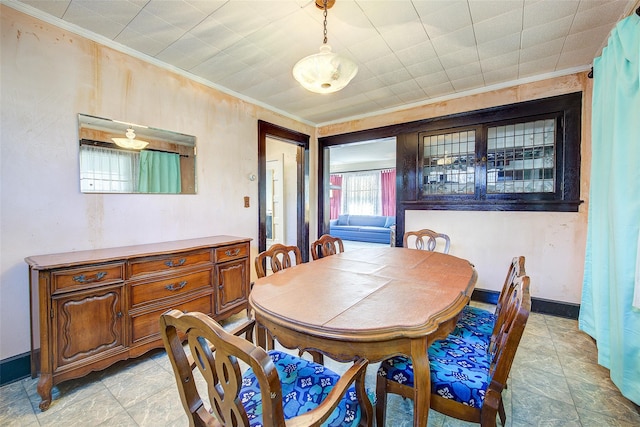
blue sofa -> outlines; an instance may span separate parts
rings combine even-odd
[[[340,216],[336,219],[330,220],[330,235],[346,240],[380,243],[390,244],[391,232],[391,226],[395,225],[395,216],[359,215],[353,215],[345,214]]]

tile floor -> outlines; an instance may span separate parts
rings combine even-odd
[[[504,394],[508,426],[640,426],[640,415],[636,406],[622,396],[609,379],[608,370],[596,364],[596,348],[591,338],[577,330],[577,321],[533,313],[530,317],[512,369],[508,387]],[[101,372],[92,373],[84,378],[65,382],[54,388],[54,399],[49,410],[42,412],[38,409],[39,397],[36,392],[36,380],[29,378],[0,387],[0,425],[5,426],[159,426],[188,426],[176,388],[168,359],[164,351],[157,350],[135,360],[121,362]],[[387,423],[389,427],[411,426],[412,401],[390,396]],[[447,427],[473,425],[455,420],[431,411],[428,426]],[[367,384],[373,390],[377,364],[372,364],[368,369]],[[346,366],[327,360],[332,369],[339,371]]]
[[[533,313],[530,317],[512,368],[508,387],[503,393],[508,426],[582,426],[586,427],[615,426],[640,426],[640,413],[638,407],[623,397],[609,379],[608,370],[597,364],[596,347],[592,339],[577,329],[577,321]],[[84,378],[65,382],[54,388],[54,399],[49,410],[42,412],[38,409],[39,397],[36,391],[37,380],[28,378],[0,387],[0,426],[147,426],[152,427],[188,425],[175,384],[170,364],[164,351],[159,349],[133,360],[121,362],[103,371],[91,373]],[[412,401],[390,395],[388,408],[387,427],[411,426],[412,418]],[[456,420],[431,411],[428,426],[445,427],[475,425]],[[368,367],[367,386],[375,390],[375,376],[378,364],[373,364]],[[329,366],[340,373],[347,366],[327,360]]]

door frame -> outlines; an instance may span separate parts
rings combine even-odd
[[[297,186],[296,194],[297,216],[297,245],[301,252],[303,262],[307,262],[309,257],[309,198],[308,191],[305,191],[309,184],[309,146],[310,136],[305,134],[263,121],[258,119],[258,207],[259,221],[258,248],[259,252],[266,250],[266,143],[267,137],[296,145],[297,174],[296,178]]]

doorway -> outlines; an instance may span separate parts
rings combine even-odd
[[[266,246],[269,247],[276,243],[288,245],[289,243],[285,238],[285,225],[284,221],[285,213],[285,205],[289,203],[285,197],[284,184],[283,153],[274,153],[268,143],[272,142],[268,140],[267,155],[267,159],[266,176]]]
[[[309,135],[304,134],[259,120],[258,158],[259,194],[258,193],[259,226],[258,251],[264,251],[271,243],[295,244],[301,251],[303,262],[308,261],[309,245],[308,191],[309,173]]]
[[[318,235],[328,233],[350,241],[358,242],[383,243],[389,244],[391,239],[395,242],[396,192],[397,188],[396,163],[397,142],[395,136],[376,135],[377,138],[363,138],[343,139],[342,136],[321,138],[319,144],[321,151],[319,162],[319,208]],[[360,229],[361,233],[352,230],[350,220],[357,221],[352,225],[364,225],[366,229]]]

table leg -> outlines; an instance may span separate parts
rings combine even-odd
[[[427,349],[427,339],[426,338],[413,340],[411,346],[411,356],[414,374],[414,389],[413,387],[414,414],[413,427],[427,427],[428,416],[430,405],[430,396],[431,392],[430,381],[430,370]]]

